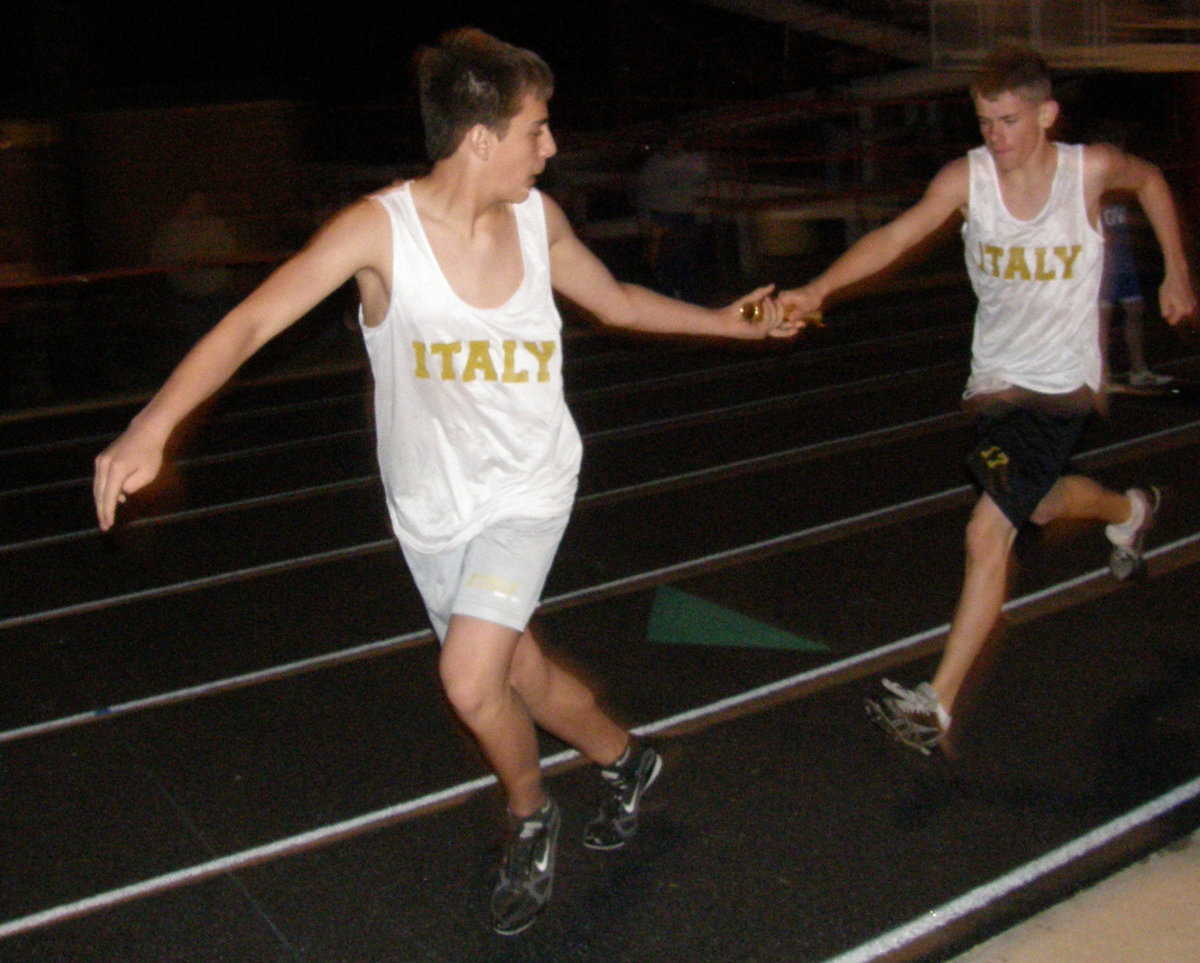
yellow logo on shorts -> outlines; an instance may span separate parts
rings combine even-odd
[[[514,599],[518,597],[519,587],[518,583],[505,580],[498,577],[482,574],[472,574],[467,582],[467,588],[486,591],[501,597]]]
[[[1009,458],[1005,452],[997,446],[992,446],[979,452],[985,465],[991,472],[1005,467],[1009,464]]]
[[[1009,456],[999,447],[994,445],[979,451],[979,457],[987,469],[992,489],[997,492],[1006,492],[1010,491],[1007,470],[1010,461]]]

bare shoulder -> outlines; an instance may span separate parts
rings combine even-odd
[[[356,200],[332,216],[320,229],[314,237],[318,237],[325,232],[337,235],[350,234],[364,234],[369,236],[379,232],[389,230],[387,213],[382,203],[375,197],[369,196]]]
[[[1099,142],[1083,145],[1082,150],[1082,160],[1084,176],[1090,180],[1102,183],[1109,179],[1127,155],[1114,146],[1106,143]]]
[[[920,200],[902,216],[920,224],[923,229],[932,229],[956,213],[965,211],[969,197],[969,169],[966,156],[945,164],[931,181]]]
[[[943,195],[953,200],[956,204],[965,205],[967,201],[969,193],[970,170],[968,157],[964,155],[949,162],[942,167],[930,183],[927,193],[934,193]]]
[[[1159,176],[1158,168],[1153,164],[1107,143],[1087,144],[1083,149],[1083,168],[1086,188],[1090,199],[1097,197],[1109,190],[1127,190],[1138,191],[1149,182]]]
[[[365,197],[354,202],[335,214],[320,227],[305,246],[305,251],[311,255],[353,265],[354,269],[380,267],[389,263],[391,248],[391,230],[387,213],[382,204],[373,198]]]
[[[541,192],[542,203],[547,226],[548,240],[551,247],[558,241],[574,237],[574,232],[565,213],[557,202],[546,193]]]

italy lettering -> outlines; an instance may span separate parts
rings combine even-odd
[[[1036,281],[1071,280],[1074,276],[1074,266],[1081,249],[1079,244],[1049,247],[1001,246],[980,242],[978,249],[977,267],[985,273],[1006,280]]]
[[[550,364],[557,346],[557,341],[532,342],[528,341],[504,340],[498,344],[485,340],[446,342],[412,341],[415,356],[414,374],[415,378],[467,382],[482,381],[515,384],[528,383],[532,377],[537,383],[550,381]]]

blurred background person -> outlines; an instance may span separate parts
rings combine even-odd
[[[711,178],[710,165],[704,151],[687,148],[680,138],[672,138],[650,154],[638,174],[636,189],[636,207],[646,240],[647,259],[653,273],[655,286],[661,293],[686,300],[705,301],[711,293],[705,279],[712,276],[710,250],[709,219],[702,204],[702,195]]]

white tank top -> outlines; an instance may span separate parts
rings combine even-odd
[[[461,544],[495,521],[518,518],[547,518],[569,513],[574,498],[582,453],[581,438],[566,405],[562,375],[561,320],[552,296],[546,223],[541,196],[536,191],[514,208],[524,271],[520,287],[505,305],[492,309],[473,308],[458,297],[443,274],[426,237],[407,183],[372,196],[389,213],[392,238],[392,291],[383,323],[362,330],[375,382],[375,410],[378,456],[392,524],[399,541],[420,552],[439,552]]]
[[[1030,221],[1018,220],[1007,211],[1001,195],[993,158],[984,146],[969,152],[969,196],[967,218],[963,227],[966,267],[978,301],[972,351],[972,367],[964,397],[1018,387],[1045,394],[1064,394],[1085,386],[1100,390],[1102,371],[1098,303],[1103,254],[1103,235],[1089,223],[1083,183],[1083,147],[1056,143],[1057,165],[1049,198],[1042,211]]]

